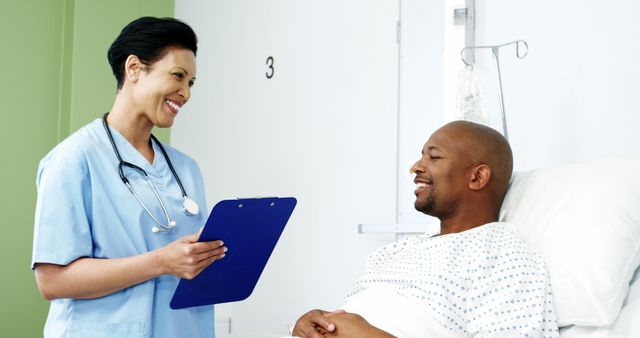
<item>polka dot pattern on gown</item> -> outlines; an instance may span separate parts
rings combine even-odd
[[[435,318],[441,325],[462,336],[489,337],[559,337],[548,273],[540,256],[533,252],[524,241],[520,239],[512,225],[505,223],[490,223],[464,232],[439,236],[420,235],[389,244],[369,255],[365,271],[347,297],[369,287],[384,286],[416,302]]]

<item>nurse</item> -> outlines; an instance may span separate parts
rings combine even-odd
[[[36,210],[32,266],[39,290],[51,303],[44,331],[46,337],[214,337],[213,305],[177,310],[170,309],[169,303],[179,278],[191,279],[216,260],[223,259],[226,248],[221,241],[197,242],[198,234],[207,217],[202,175],[195,161],[176,149],[158,142],[151,133],[154,127],[171,127],[182,106],[188,102],[196,74],[197,37],[189,26],[175,19],[144,17],[127,24],[108,50],[108,59],[117,81],[118,90],[111,111],[80,129],[59,144],[41,160],[37,176],[38,196]]]

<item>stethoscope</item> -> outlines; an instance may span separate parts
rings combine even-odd
[[[119,162],[118,167],[119,174],[121,179],[135,198],[151,218],[159,225],[152,227],[152,232],[157,233],[171,230],[176,226],[176,222],[170,218],[168,211],[154,185],[149,178],[145,170],[136,165],[122,159],[116,146],[112,135],[108,126],[107,119],[108,112],[103,115],[102,121],[104,128],[107,134],[117,158]],[[148,209],[134,190],[124,173],[124,167],[128,167],[142,173],[145,179],[159,202],[166,219],[166,224],[161,223]],[[162,145],[152,133],[150,138],[158,145],[173,175],[181,190],[183,198],[183,210],[187,216],[199,214],[200,210],[198,204],[188,197],[167,153]]]

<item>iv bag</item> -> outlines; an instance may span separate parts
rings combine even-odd
[[[458,77],[457,100],[457,111],[456,113],[457,119],[470,121],[486,125],[489,125],[489,117],[486,93],[487,71],[483,68],[475,65],[473,66],[467,66],[459,72]]]

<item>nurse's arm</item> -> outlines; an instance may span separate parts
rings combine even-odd
[[[169,274],[188,279],[192,279],[214,261],[223,257],[226,248],[221,241],[197,242],[198,234],[194,234],[177,240],[164,247],[153,251],[130,257],[110,259],[80,258],[67,265],[61,265],[46,263],[36,263],[35,268],[35,274],[37,285],[43,297],[48,300],[63,298],[90,299],[105,296],[164,274]]]

